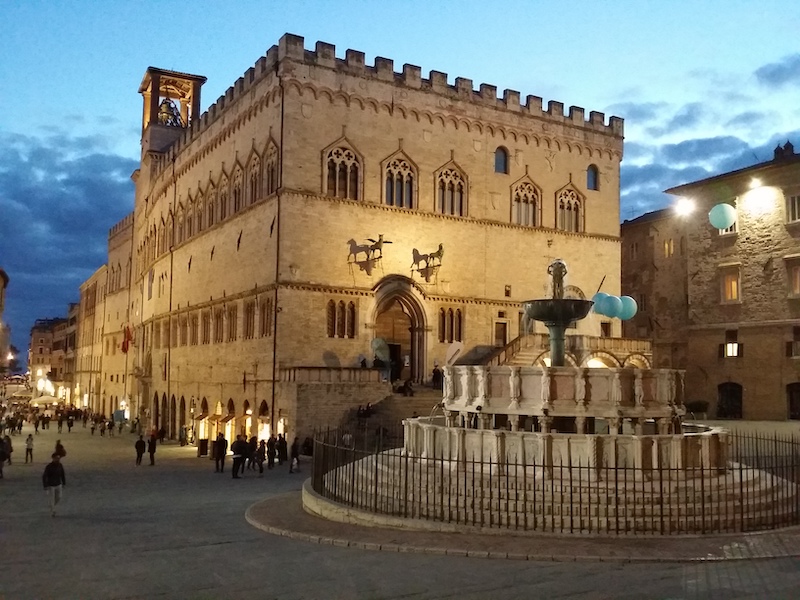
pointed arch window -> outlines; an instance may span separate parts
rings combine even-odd
[[[507,149],[501,146],[496,149],[495,154],[495,163],[494,167],[495,173],[508,174],[509,172],[509,154]]]
[[[448,167],[438,173],[436,181],[437,212],[444,214],[458,216],[466,216],[467,212],[467,187],[465,178],[460,171],[453,167]]]
[[[583,211],[582,200],[575,190],[566,189],[559,192],[557,199],[558,221],[558,228],[564,231],[575,232],[583,231],[583,222],[584,216]]]
[[[265,191],[266,195],[270,195],[276,192],[278,187],[278,152],[277,148],[274,144],[270,144],[269,148],[267,149],[266,158],[264,166],[264,175]]]
[[[387,205],[410,209],[415,208],[415,197],[414,199],[416,179],[415,171],[409,162],[401,157],[396,157],[388,162],[385,168],[385,201]]]
[[[439,341],[445,343],[459,342],[463,340],[463,315],[461,309],[441,308],[439,311],[439,337]]]
[[[228,180],[224,178],[220,185],[220,190],[218,196],[218,209],[217,213],[219,222],[220,222],[226,219],[228,215]]]
[[[207,214],[207,220],[206,218],[207,227],[210,227],[214,225],[216,221],[216,217],[217,199],[216,194],[209,195],[208,203],[206,208]]]
[[[328,152],[326,159],[327,170],[326,185],[326,194],[330,196],[358,200],[360,196],[359,192],[360,178],[360,162],[354,151],[346,147],[336,147]]]
[[[195,232],[199,234],[203,229],[204,207],[203,200],[201,196],[196,202],[195,211]]]
[[[184,218],[181,212],[178,217],[176,231],[176,243],[179,244],[184,241]]]
[[[514,188],[512,192],[512,222],[519,225],[534,227],[541,226],[541,204],[539,192],[535,186],[529,181],[523,181]]]
[[[599,171],[597,166],[593,164],[587,168],[587,190],[599,190]]]
[[[262,184],[262,172],[260,159],[256,154],[251,160],[248,172],[249,172],[248,181],[248,193],[247,204],[253,204],[261,198]]]
[[[330,338],[355,338],[356,333],[357,311],[355,303],[330,300],[327,305],[326,316],[327,336]]]
[[[185,220],[185,239],[190,239],[194,234],[194,223],[195,225],[194,216],[194,207],[195,206],[191,205],[187,212]]]
[[[231,214],[236,214],[244,207],[243,188],[243,174],[241,169],[239,169],[235,172],[231,189],[232,203],[232,210]]]

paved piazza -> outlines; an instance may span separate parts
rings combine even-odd
[[[158,448],[155,466],[134,467],[134,436],[128,433],[107,440],[80,427],[58,435],[55,427],[36,436],[35,465],[24,465],[24,439],[31,428],[25,427],[22,436],[15,436],[13,462],[0,482],[0,560],[0,600],[23,598],[419,598],[657,598],[662,599],[705,598],[800,598],[800,558],[696,562],[670,562],[522,561],[365,550],[326,545],[271,535],[252,526],[244,519],[247,508],[266,499],[296,498],[306,474],[290,475],[285,467],[258,478],[250,474],[239,481],[213,472],[213,461],[196,458],[194,449],[168,445]],[[65,500],[57,517],[51,519],[40,475],[58,437],[67,448]],[[542,537],[543,549],[550,542]]]

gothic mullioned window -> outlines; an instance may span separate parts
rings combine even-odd
[[[256,302],[253,300],[245,303],[244,310],[244,339],[254,339],[255,334]]]
[[[227,178],[223,178],[220,184],[220,188],[218,196],[218,206],[217,215],[220,222],[226,219],[228,215],[228,197],[229,187]]]
[[[539,190],[529,181],[523,181],[515,186],[512,192],[512,222],[516,224],[527,226],[541,226],[541,204]]]
[[[354,302],[345,303],[344,301],[335,302],[334,300],[330,300],[327,305],[327,316],[326,320],[327,336],[331,338],[355,338],[356,328],[356,307]]]
[[[266,195],[270,195],[276,192],[278,187],[278,150],[275,144],[271,142],[268,147],[266,152],[264,164],[264,192]]]
[[[415,171],[411,164],[403,158],[399,156],[390,160],[385,168],[385,201],[387,205],[410,209],[415,207],[415,184],[416,180]]]
[[[272,306],[272,298],[266,297],[261,298],[259,308],[259,332],[261,337],[266,337],[272,334],[273,315]]]
[[[328,151],[326,159],[326,195],[336,197],[358,200],[360,196],[359,190],[360,182],[360,165],[359,158],[353,150],[343,146],[339,146]]]
[[[185,233],[183,212],[181,211],[178,216],[176,230],[176,243],[179,244],[184,241],[184,233]]]
[[[190,239],[194,234],[194,227],[195,223],[194,214],[194,205],[192,202],[189,207],[186,213],[185,222],[185,239]]]
[[[582,199],[575,190],[569,189],[564,189],[558,193],[556,205],[558,218],[557,225],[558,229],[570,232],[578,232],[583,231],[583,219],[584,219]]]
[[[439,311],[439,333],[438,337],[440,342],[450,343],[463,341],[463,317],[461,309],[450,309],[441,308]]]
[[[215,193],[209,194],[208,202],[206,208],[207,216],[206,223],[206,227],[210,227],[214,225],[216,221],[217,198]]]
[[[231,214],[237,214],[244,206],[243,173],[241,168],[238,168],[234,174],[231,190],[232,200],[232,210]]]
[[[195,232],[199,234],[203,229],[204,212],[204,208],[203,197],[200,195],[196,201],[195,208]]]
[[[259,156],[254,154],[251,159],[248,167],[247,188],[247,195],[246,204],[249,205],[258,201],[261,197],[262,177],[261,162]]]
[[[436,177],[436,211],[443,214],[458,216],[467,216],[467,186],[466,179],[459,169],[454,166],[448,166],[439,171]]]

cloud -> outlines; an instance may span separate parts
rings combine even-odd
[[[668,104],[664,102],[643,102],[639,103],[633,102],[622,102],[607,106],[604,111],[607,114],[615,115],[632,121],[639,126],[645,122],[656,120],[667,108]]]
[[[691,139],[673,144],[666,144],[661,147],[658,154],[659,160],[667,163],[685,165],[694,163],[707,164],[714,164],[726,157],[748,150],[749,146],[746,142],[734,136],[714,136],[716,137]]]
[[[655,126],[647,129],[647,133],[654,136],[659,137],[669,133],[674,133],[678,131],[694,128],[701,124],[710,117],[710,112],[704,103],[697,102],[694,102],[683,105],[663,126]]]
[[[37,318],[65,315],[68,302],[77,301],[79,285],[106,260],[108,229],[132,210],[134,188],[129,176],[138,165],[136,161],[108,152],[109,141],[99,136],[73,137],[54,130],[48,137],[36,137],[0,132],[0,259],[10,278],[4,319],[12,326],[13,343],[21,348],[28,347],[28,329]]]
[[[787,56],[776,62],[766,64],[759,68],[754,72],[756,79],[763,85],[770,88],[779,88],[787,85],[800,84],[800,54],[793,54]]]

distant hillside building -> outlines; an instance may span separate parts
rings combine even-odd
[[[50,395],[49,391],[42,389],[42,385],[48,381],[54,385],[52,393],[56,393],[55,387],[63,373],[63,352],[55,352],[55,342],[57,330],[66,323],[66,319],[61,318],[37,319],[30,331],[30,341],[28,357],[28,362],[30,373],[30,382],[33,389],[34,400],[37,396]]]

